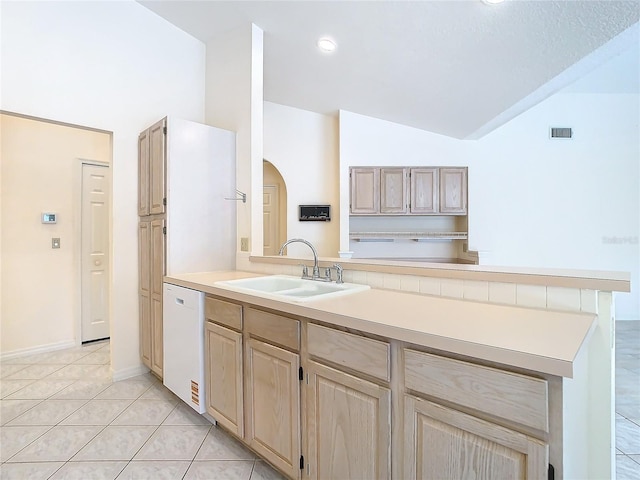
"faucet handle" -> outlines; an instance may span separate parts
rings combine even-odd
[[[307,265],[300,263],[299,266],[302,266],[302,278],[306,278],[309,276],[308,273],[308,269]]]
[[[336,283],[340,284],[343,283],[344,283],[342,277],[343,271],[343,267],[339,264],[337,263],[333,265],[333,267],[336,271],[336,275],[337,275],[336,279]]]
[[[331,267],[326,267],[325,270],[325,278],[329,281],[331,281]]]

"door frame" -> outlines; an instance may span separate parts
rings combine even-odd
[[[76,268],[76,280],[75,323],[74,342],[76,346],[82,346],[82,226],[82,189],[83,165],[88,165],[102,167],[109,168],[108,183],[109,198],[108,203],[108,228],[109,256],[107,264],[107,269],[109,277],[108,307],[109,331],[111,337],[113,330],[112,319],[113,321],[112,306],[113,252],[113,184],[111,163],[92,159],[82,158],[77,158],[74,170],[74,214],[77,220],[74,234],[75,244],[74,248],[81,252],[77,255]]]

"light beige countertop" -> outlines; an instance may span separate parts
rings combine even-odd
[[[220,281],[263,276],[255,273],[230,271],[173,275],[165,277],[166,282],[293,315],[304,317],[430,348],[552,375],[573,378],[573,363],[595,324],[595,314],[565,312],[501,305],[378,289],[371,289],[339,297],[302,302],[279,300],[234,291],[215,283]]]

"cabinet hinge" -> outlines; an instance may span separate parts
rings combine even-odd
[[[163,132],[166,136],[167,132],[167,128],[165,125],[163,128]]]
[[[164,226],[162,230],[163,234],[165,234],[166,236],[167,231],[166,226]]]
[[[163,205],[166,206],[167,204],[167,200],[165,196],[163,199]]]
[[[548,480],[555,480],[555,470],[552,464],[549,464],[548,469]]]
[[[300,459],[300,469],[303,470],[304,468],[304,458],[301,454]]]
[[[304,377],[303,367],[299,367],[299,380],[302,381],[303,381]]]

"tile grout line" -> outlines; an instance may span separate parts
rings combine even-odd
[[[136,401],[142,397],[152,386],[154,384],[150,384],[138,397],[134,398],[132,402],[119,414],[109,423],[106,425],[93,437],[70,458],[70,459],[63,463],[59,470],[63,468],[68,464],[73,463],[80,463],[78,462],[72,462],[73,458],[77,456],[90,442],[103,432],[110,426],[116,426],[112,423]],[[114,480],[118,478],[131,462],[135,456],[146,443],[153,435],[159,427],[158,425],[148,438],[129,460],[121,460],[126,463],[114,478]],[[106,389],[96,394],[91,400],[96,400],[96,397],[109,388],[108,386]],[[106,462],[111,462],[114,460],[102,460]],[[96,462],[96,460],[90,460],[90,462]],[[120,400],[118,399],[108,399],[111,400]],[[130,399],[121,399],[125,401]],[[116,383],[112,381],[112,385]]]
[[[49,426],[50,428],[44,432],[39,436],[31,442],[26,445],[21,449],[13,455],[6,460],[3,464],[10,463],[9,461],[14,457],[20,453],[53,429],[57,426],[63,421],[85,405],[95,398],[98,395],[102,392],[98,392],[93,398],[89,399],[81,406],[73,412],[68,415],[62,419],[55,425]],[[52,399],[52,397],[69,387],[81,379],[76,379],[73,383],[56,392],[52,393],[50,396],[43,399],[36,399],[41,401],[32,407],[32,409],[40,405],[48,400]],[[59,469],[64,467],[80,450],[86,446],[85,444],[68,460],[63,463],[54,473],[55,474]],[[105,429],[101,429],[95,436],[88,440],[87,444],[101,432]],[[26,412],[22,413],[15,418],[10,421],[12,421],[18,418]],[[16,463],[20,463],[22,462],[14,462]],[[86,400],[84,399],[78,399],[81,400]],[[54,373],[53,371],[50,375]],[[66,366],[71,364],[67,364]],[[82,358],[84,357],[79,357]]]
[[[85,405],[93,399],[77,399],[80,400],[86,400],[85,403],[73,412],[66,416],[54,425],[41,425],[49,427],[48,429],[20,449],[11,456],[1,463],[2,465],[12,463],[32,463],[30,462],[10,462],[10,460],[40,439],[56,427],[63,421]],[[69,379],[75,381],[67,386],[59,390],[52,393],[48,396],[44,398],[28,399],[15,399],[18,400],[34,400],[39,401],[35,405],[21,413],[7,423],[9,423],[15,420],[29,411],[37,407],[72,385],[83,378],[78,379]],[[17,390],[9,395],[16,393],[38,381],[44,380],[56,372],[67,366],[71,365],[71,363],[63,364],[44,364],[37,362],[31,364],[25,365],[25,369],[35,365],[61,365],[61,367],[39,379],[36,379],[32,382],[22,388]],[[83,356],[79,357],[76,360],[83,358],[100,349],[96,349]],[[54,473],[54,474],[68,462],[66,460]],[[28,426],[30,425],[16,425],[13,427],[21,427]],[[10,400],[3,396],[2,400]],[[52,355],[54,355],[58,352],[53,352]],[[6,427],[11,425],[2,425]],[[96,437],[94,436],[89,441]],[[96,396],[100,394],[97,392]],[[100,433],[99,431],[96,435]]]

